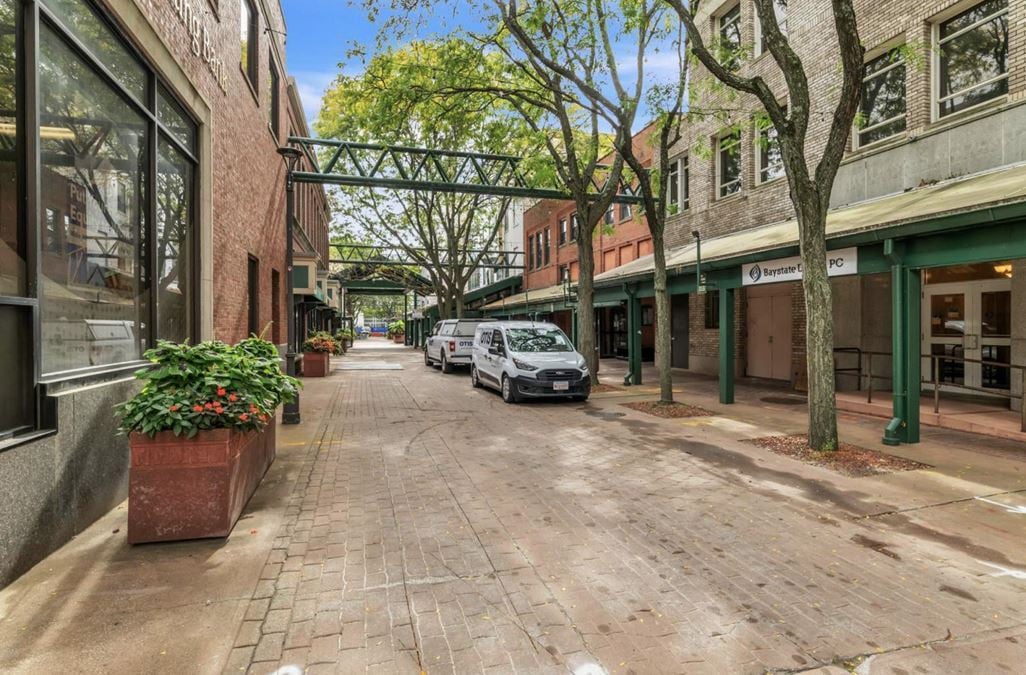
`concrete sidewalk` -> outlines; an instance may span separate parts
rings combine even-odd
[[[0,593],[0,671],[18,673],[254,672],[725,673],[795,672],[844,667],[870,673],[1001,673],[1025,643],[1026,555],[1022,546],[1026,515],[1018,513],[1025,466],[1013,448],[967,446],[951,435],[897,451],[932,465],[932,469],[854,479],[762,450],[744,439],[804,429],[802,410],[742,386],[737,405],[720,407],[699,382],[682,382],[681,400],[714,410],[715,417],[664,421],[619,405],[654,395],[646,387],[595,395],[587,405],[556,403],[505,405],[495,393],[472,389],[465,373],[445,375],[423,366],[420,352],[369,342],[342,358],[386,363],[402,369],[346,371],[306,383],[302,426],[280,429],[278,460],[228,540],[128,547],[122,506]],[[878,420],[842,419],[844,439],[878,449]]]

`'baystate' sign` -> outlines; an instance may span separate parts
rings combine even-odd
[[[803,276],[801,260],[798,256],[762,262],[742,265],[742,281],[744,286],[748,286],[801,280]],[[829,276],[857,275],[858,249],[853,247],[827,252],[827,267]]]

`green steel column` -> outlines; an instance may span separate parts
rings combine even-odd
[[[579,325],[578,323],[579,319],[577,308],[572,309],[571,326],[571,340],[576,350],[578,345]]]
[[[918,443],[920,439],[920,403],[921,381],[921,277],[919,271],[905,268],[905,345],[906,353],[905,357],[906,409],[906,424],[903,429],[902,440],[907,443]]]
[[[720,402],[724,404],[733,404],[735,399],[734,385],[735,363],[735,290],[731,288],[724,288],[719,291],[719,389]]]
[[[891,253],[892,260],[891,273],[891,355],[894,417],[883,433],[883,444],[888,445],[899,445],[905,438],[908,426],[908,387],[906,379],[908,374],[908,323],[906,319],[908,312],[907,304],[908,296],[908,271],[900,261],[899,254],[894,252],[889,240],[884,245],[884,253]]]
[[[641,304],[635,293],[635,289],[625,289],[627,293],[627,336],[628,358],[628,372],[624,385],[642,385],[641,334]]]

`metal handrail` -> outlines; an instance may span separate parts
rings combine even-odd
[[[940,366],[942,362],[969,363],[992,367],[1002,368],[1020,372],[1022,391],[1018,394],[955,383],[945,383],[946,385],[971,392],[977,392],[997,397],[1023,401],[1021,408],[1021,430],[1026,433],[1026,366],[987,360],[975,359],[947,355],[921,354],[920,359],[931,359],[931,382],[933,387],[934,413],[940,414]],[[835,373],[841,375],[856,374],[860,392],[863,375],[862,362],[864,357],[866,362],[867,403],[873,403],[873,380],[893,381],[892,377],[873,374],[873,356],[893,357],[892,352],[880,352],[851,347],[834,348],[835,353],[848,354],[858,353],[859,359],[857,374],[854,368],[835,368]]]

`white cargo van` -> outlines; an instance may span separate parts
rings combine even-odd
[[[477,326],[474,339],[471,372],[473,387],[488,386],[499,390],[507,403],[514,403],[526,398],[568,398],[579,401],[587,400],[590,393],[590,375],[584,359],[574,348],[570,340],[557,325],[544,322],[511,321],[482,323]]]

